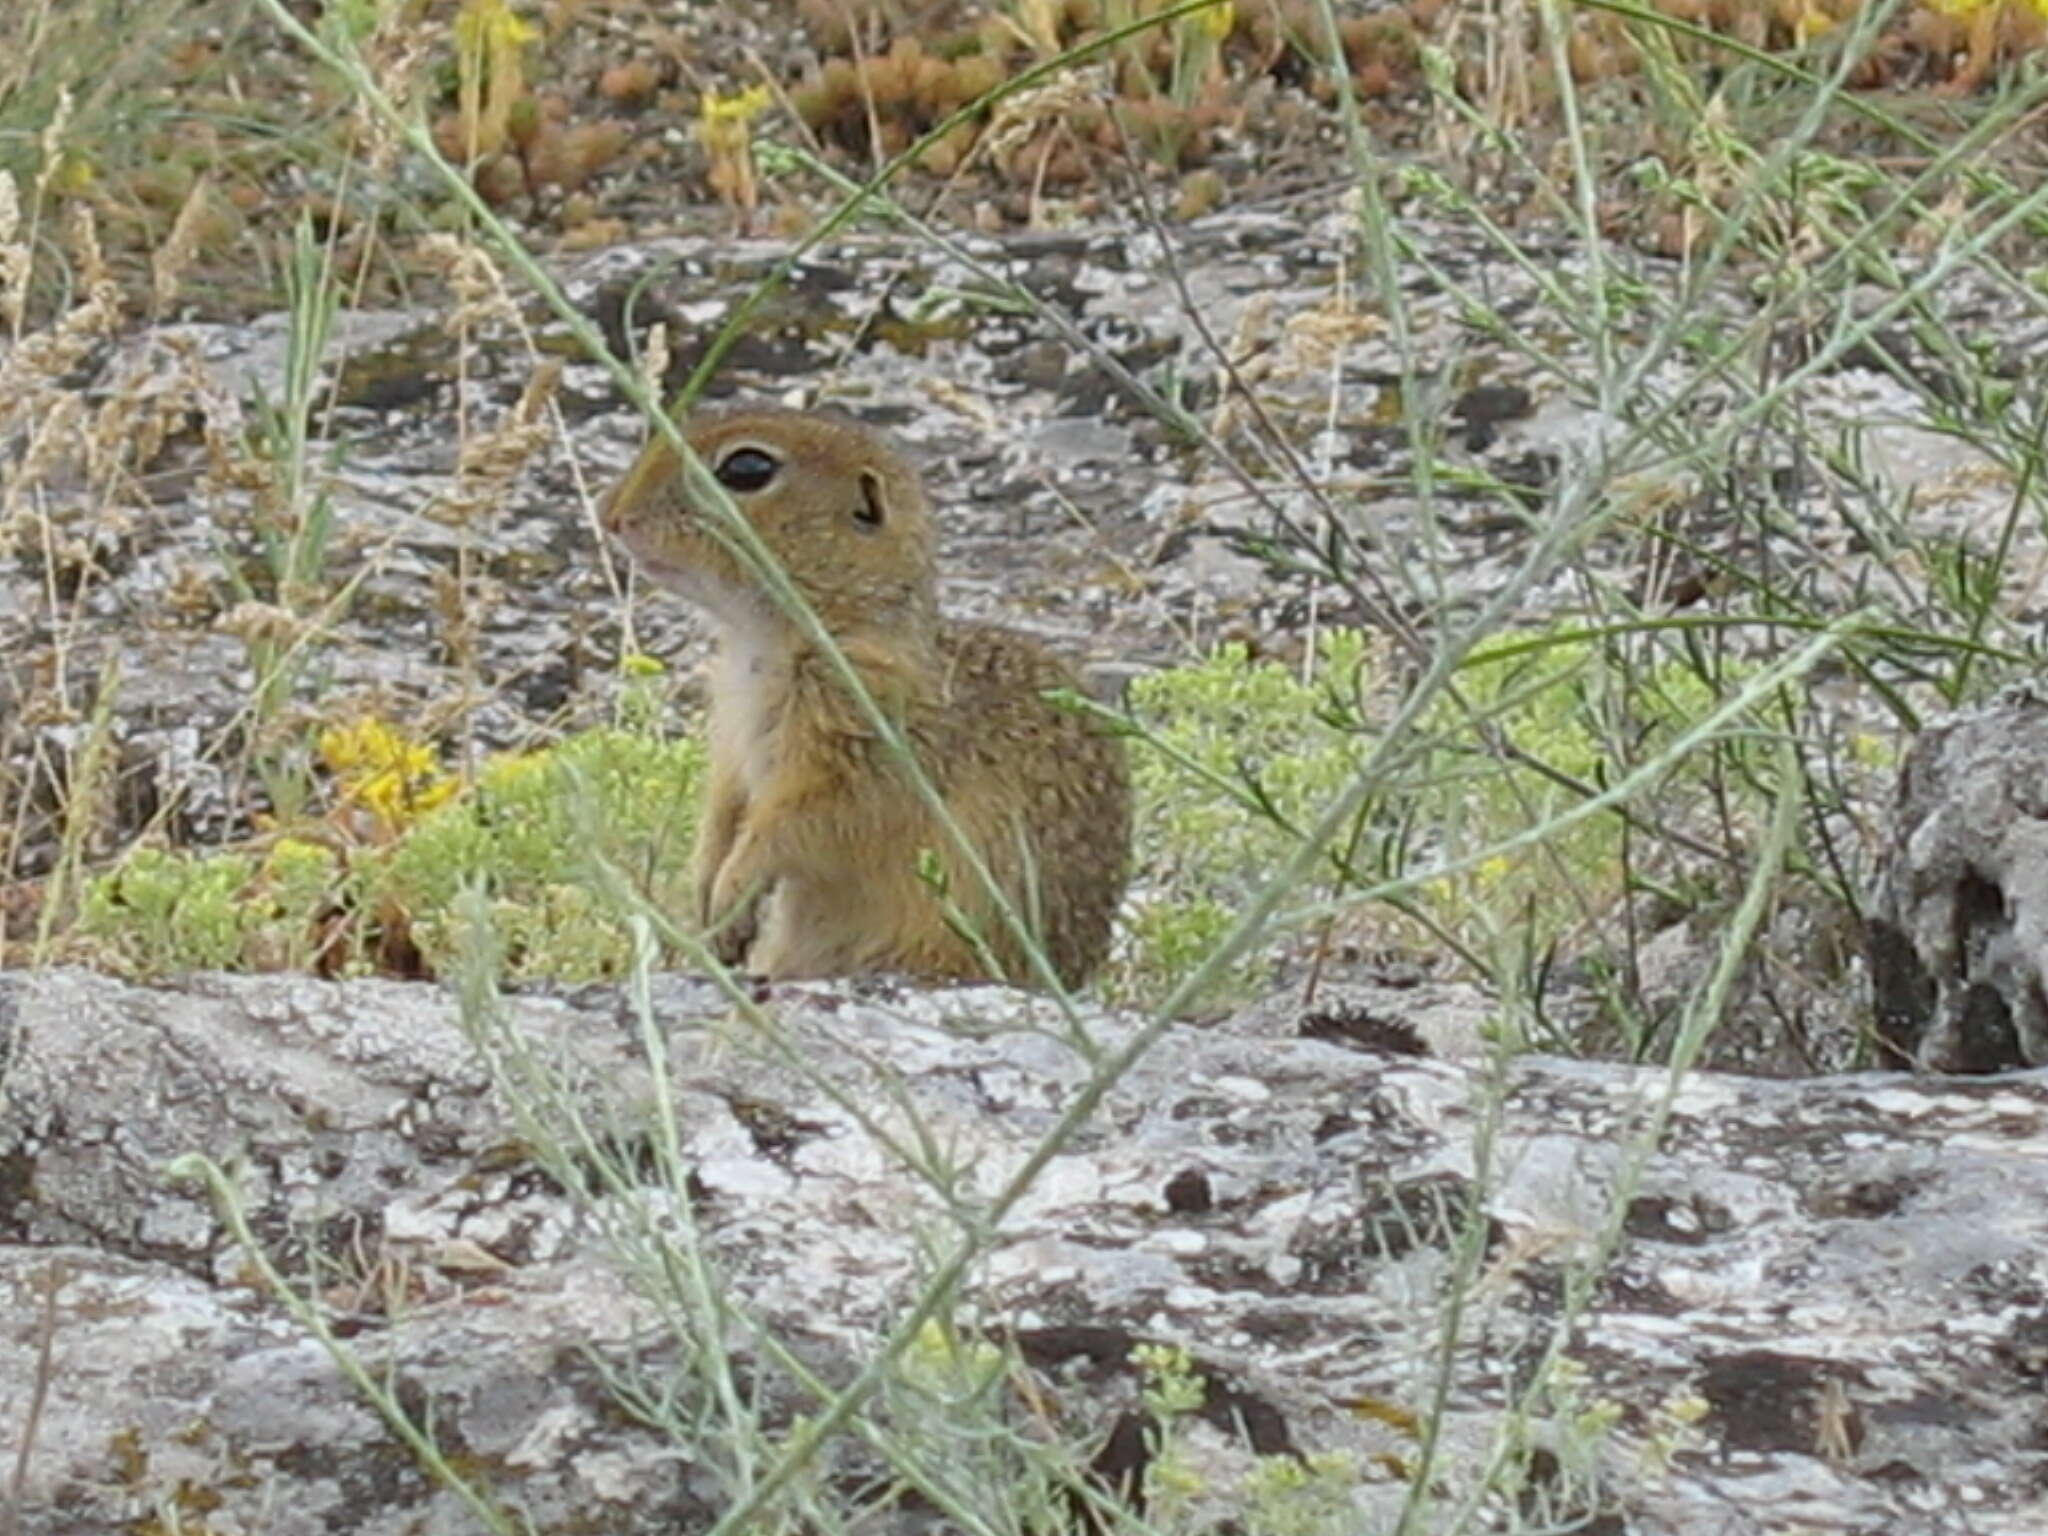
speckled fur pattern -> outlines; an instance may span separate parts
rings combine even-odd
[[[954,818],[1040,941],[1063,984],[1076,986],[1102,962],[1128,875],[1131,805],[1123,744],[1044,694],[1079,687],[1073,671],[1022,634],[938,616],[932,516],[916,473],[873,432],[844,419],[773,409],[699,413],[687,426],[690,445],[713,471],[750,449],[776,463],[772,481],[733,497],[914,751]],[[679,458],[657,438],[606,502],[604,522],[653,578],[705,610],[721,638],[711,683],[710,770],[697,850],[697,918],[722,958],[778,980],[892,970],[936,979],[1034,979],[1021,947],[824,654],[779,609],[687,493]],[[939,891],[919,868],[936,855]]]

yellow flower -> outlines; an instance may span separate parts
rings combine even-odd
[[[506,0],[465,0],[454,24],[458,81],[458,106],[470,148],[479,153],[493,153],[504,144],[513,108],[526,97],[522,50],[541,35],[537,28],[517,15]]]
[[[1235,26],[1235,13],[1234,0],[1216,0],[1215,4],[1196,14],[1200,24],[1210,36],[1220,42],[1228,38]]]
[[[459,48],[474,55],[501,55],[536,40],[540,35],[537,28],[517,15],[504,0],[467,0],[455,20],[455,36]]]
[[[95,180],[95,169],[91,160],[82,154],[66,152],[60,156],[51,183],[60,192],[72,195],[84,194]]]
[[[1809,0],[1795,24],[1795,40],[1801,45],[1832,30],[1836,24],[1835,19]],[[2040,3],[2048,3],[2048,0],[2040,0]]]
[[[707,91],[700,105],[699,138],[715,154],[729,154],[745,148],[750,138],[749,125],[771,102],[771,94],[765,85],[756,85],[732,96],[721,96]]]
[[[331,727],[322,731],[318,744],[320,756],[328,768],[339,776],[345,776],[366,763],[389,756],[397,740],[396,733],[380,721],[366,718],[349,727]]]
[[[727,120],[750,121],[770,104],[771,94],[766,86],[757,84],[733,96],[720,96],[714,93],[707,93],[700,108],[700,113],[705,122]]]
[[[366,718],[349,727],[332,727],[322,732],[317,746],[322,760],[338,780],[343,801],[368,808],[388,830],[395,832],[452,798],[459,791],[460,781],[443,773],[434,747],[410,740],[379,719]]]
[[[728,206],[751,212],[758,200],[751,145],[751,120],[768,106],[772,96],[765,86],[757,85],[730,97],[707,92],[701,101],[698,135],[710,159],[709,183]]]

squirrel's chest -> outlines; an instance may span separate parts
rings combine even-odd
[[[750,793],[759,792],[771,781],[787,753],[786,732],[789,714],[790,691],[786,675],[754,648],[728,641],[713,663],[711,678],[710,743],[713,760],[736,776]]]
[[[713,666],[709,740],[714,761],[737,778],[749,797],[767,792],[772,784],[789,790],[792,780],[841,777],[853,765],[847,760],[850,743],[834,728],[835,716],[816,696],[817,684],[775,658],[739,645],[727,645]]]
[[[713,665],[709,741],[713,760],[722,771],[733,776],[747,797],[869,788],[878,776],[879,741],[835,683],[802,668],[778,666],[775,659],[729,644]]]

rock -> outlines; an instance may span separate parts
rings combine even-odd
[[[1987,703],[1930,724],[1917,736],[1900,774],[1894,838],[1878,882],[1867,927],[1868,956],[1879,1037],[1900,1061],[1939,1071],[1983,1072],[2048,1063],[2048,992],[2044,992],[2043,963],[2048,957],[2048,702],[2023,685],[2002,691]]]
[[[1043,1000],[988,987],[920,994],[877,983],[775,988],[747,1019],[705,983],[658,978],[647,1032],[616,990],[504,998],[474,1032],[448,993],[404,984],[207,978],[166,989],[54,970],[0,974],[0,1469],[33,1418],[21,1519],[28,1536],[166,1525],[281,1535],[481,1529],[272,1292],[196,1183],[165,1178],[166,1159],[198,1150],[231,1167],[257,1237],[337,1337],[491,1500],[548,1531],[685,1532],[707,1529],[861,1371],[971,1225],[992,1218],[998,1236],[965,1268],[949,1334],[921,1333],[851,1433],[832,1438],[796,1488],[867,1532],[953,1531],[928,1497],[1004,1498],[979,1468],[1021,1465],[965,1432],[983,1412],[1108,1497],[1134,1497],[1155,1444],[1131,1353],[1140,1342],[1183,1346],[1200,1396],[1167,1438],[1201,1483],[1173,1530],[1239,1518],[1258,1456],[1322,1481],[1329,1531],[1389,1530],[1418,1485],[1442,1503],[1417,1528],[1445,1529],[1461,1500],[1542,1526],[1639,1533],[1928,1530],[1953,1520],[1987,1536],[2041,1530],[2048,1357],[2048,1088],[2031,1075],[1983,1081],[1870,1074],[1789,1082],[1570,1061],[1431,1056],[1392,987],[1307,1021],[1272,1003],[1217,1028],[1167,1027],[998,1217],[993,1203],[1139,1023],[1091,1010],[1072,1028]],[[984,1386],[953,1400],[933,1380],[981,1358]],[[1427,1467],[1415,1426],[1439,1405],[1442,1429]]]

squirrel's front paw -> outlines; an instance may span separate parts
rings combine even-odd
[[[732,876],[729,868],[711,886],[702,904],[708,946],[720,963],[730,968],[738,967],[744,960],[758,937],[764,892],[757,883],[750,887]]]
[[[709,947],[721,964],[729,968],[737,968],[751,949],[758,934],[759,900],[748,900],[738,907],[726,911],[707,935]]]

